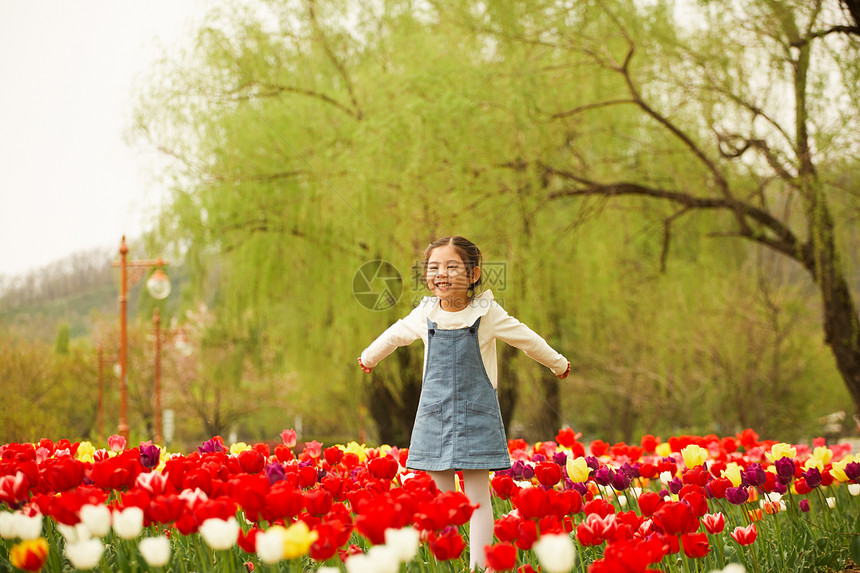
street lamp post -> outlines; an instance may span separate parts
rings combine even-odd
[[[120,297],[119,296],[120,310],[120,416],[117,432],[128,440],[129,438],[129,428],[127,420],[127,296],[129,287],[142,277],[146,270],[156,266],[156,270],[147,281],[146,286],[151,296],[160,301],[169,295],[171,287],[167,276],[160,268],[169,264],[160,258],[153,260],[127,260],[128,249],[124,234],[119,251],[121,261],[112,261],[111,265],[121,269]],[[129,267],[135,272],[129,277]]]

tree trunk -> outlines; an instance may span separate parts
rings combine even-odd
[[[510,431],[511,420],[517,404],[519,392],[519,388],[515,378],[511,374],[510,362],[519,350],[506,344],[501,347],[498,369],[498,398],[502,417],[506,432]]]

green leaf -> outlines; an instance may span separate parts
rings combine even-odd
[[[855,564],[860,564],[860,536],[856,535],[852,537],[848,547],[851,558]]]

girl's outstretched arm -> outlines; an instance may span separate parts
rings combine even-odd
[[[422,334],[426,335],[427,328],[426,317],[426,311],[419,305],[410,314],[396,322],[387,329],[362,352],[359,359],[359,364],[365,372],[370,372],[379,362],[390,354],[398,347],[405,346],[422,337]]]
[[[566,378],[570,370],[570,362],[562,355],[555,350],[539,335],[530,328],[515,318],[508,314],[506,310],[499,305],[495,303],[491,311],[492,315],[493,335],[507,343],[524,351],[526,355],[547,367],[561,379]]]

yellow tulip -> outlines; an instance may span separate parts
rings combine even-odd
[[[687,468],[691,468],[702,465],[709,457],[709,452],[704,448],[695,444],[690,444],[682,449],[681,453],[684,462]]]
[[[359,458],[359,462],[364,463],[367,459],[367,450],[365,446],[361,445],[354,441],[352,441],[347,444],[345,448],[341,447],[345,453],[355,453]]]
[[[786,443],[778,443],[773,445],[770,453],[766,453],[766,457],[772,462],[785,457],[795,458],[797,454],[795,448]]]
[[[307,554],[311,545],[318,537],[318,532],[310,530],[306,523],[302,521],[298,521],[286,529],[283,534],[284,554],[284,559],[292,559]]]
[[[846,459],[841,460],[832,464],[830,472],[833,477],[840,482],[846,482],[850,480],[845,473],[845,468],[848,463],[851,463]]]
[[[237,454],[247,450],[251,449],[251,446],[250,446],[244,442],[238,442],[231,445],[229,450],[231,454]]]
[[[576,457],[578,458],[567,457],[566,467],[568,476],[574,483],[581,483],[586,482],[589,476],[590,470],[584,457]]]
[[[82,441],[79,445],[75,455],[75,458],[79,460],[79,461],[92,463],[95,461],[94,458],[95,449],[92,443],[88,441]]]
[[[818,468],[819,472],[824,472],[824,463],[819,459],[813,457],[809,459],[804,463],[804,469],[807,470],[814,468]]]
[[[666,442],[665,442],[658,445],[655,450],[656,454],[662,457],[668,457],[672,454],[671,446]]]
[[[729,479],[732,483],[734,487],[739,487],[742,483],[740,467],[736,463],[732,462],[733,463],[728,464],[726,468],[722,473],[722,477]]]
[[[823,446],[815,447],[811,458],[822,462],[822,466],[829,463],[833,456],[833,452],[828,448]]]

